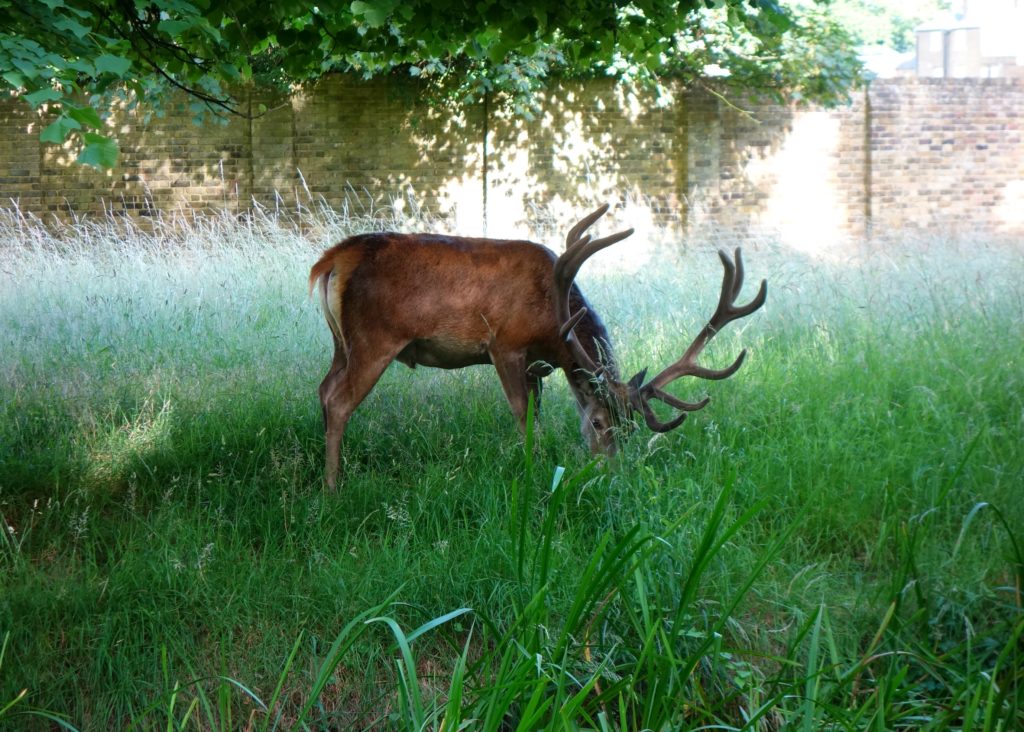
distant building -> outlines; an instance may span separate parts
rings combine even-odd
[[[916,28],[916,76],[921,77],[958,78],[1024,77],[1024,0],[963,0],[960,10],[947,13]]]

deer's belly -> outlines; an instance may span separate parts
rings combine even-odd
[[[484,343],[476,342],[467,342],[448,338],[417,339],[411,342],[398,354],[397,359],[404,364],[412,368],[418,365],[441,368],[452,369],[473,365],[492,363]]]

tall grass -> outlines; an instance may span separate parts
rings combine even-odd
[[[384,210],[314,208],[291,217],[263,210],[241,221],[218,217],[159,220],[150,231],[111,221],[81,221],[56,231],[13,211],[0,213],[0,725],[83,728],[673,729],[707,727],[731,729],[1014,729],[1024,724],[1021,683],[1024,378],[1024,267],[1019,244],[909,237],[852,249],[841,258],[808,259],[765,237],[744,246],[750,278],[768,277],[772,291],[766,309],[717,337],[705,358],[721,364],[747,346],[748,364],[726,382],[678,385],[681,396],[711,393],[712,403],[671,435],[628,434],[615,461],[592,461],[581,446],[570,396],[560,376],[549,378],[544,403],[525,440],[517,433],[492,370],[484,367],[451,372],[393,366],[353,417],[344,446],[344,485],[332,494],[322,484],[322,436],[315,389],[329,361],[328,334],[304,284],[318,249],[352,231],[435,225]],[[672,360],[714,307],[720,276],[713,240],[661,245],[653,267],[586,266],[580,282],[608,324],[626,373]]]

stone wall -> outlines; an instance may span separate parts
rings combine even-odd
[[[155,212],[182,209],[225,209],[240,213],[254,205],[291,209],[325,203],[339,208],[354,197],[388,206],[421,205],[462,232],[509,236],[541,211],[568,219],[604,200],[641,202],[656,224],[771,230],[795,242],[858,236],[900,229],[989,231],[1013,236],[1024,235],[1024,148],[1021,144],[1024,80],[879,80],[855,94],[851,105],[835,110],[780,106],[679,89],[661,99],[600,81],[555,84],[544,97],[535,120],[513,118],[482,103],[455,109],[426,104],[415,81],[362,81],[334,75],[290,98],[244,97],[245,108],[270,110],[252,119],[232,118],[224,124],[193,125],[185,103],[171,107],[163,117],[114,110],[107,123],[123,149],[118,169],[100,172],[71,164],[75,150],[41,145],[36,138],[45,121],[14,99],[0,100],[0,201],[47,218],[110,213],[145,218]]]

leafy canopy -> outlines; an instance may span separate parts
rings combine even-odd
[[[711,72],[725,83],[781,95],[788,92],[829,103],[843,99],[859,70],[846,35],[815,2],[783,6],[774,0],[537,0],[329,0],[323,2],[231,0],[0,0],[0,74],[7,89],[36,109],[45,105],[52,115],[40,138],[55,145],[71,138],[80,144],[79,162],[103,168],[117,164],[117,143],[103,133],[102,113],[116,100],[157,110],[172,90],[187,91],[195,115],[249,114],[228,91],[252,84],[286,89],[331,71],[356,72],[366,77],[403,72],[426,79],[438,97],[468,102],[493,92],[519,112],[529,114],[531,96],[551,74],[574,76],[605,75],[651,83],[667,75],[695,82]]]

